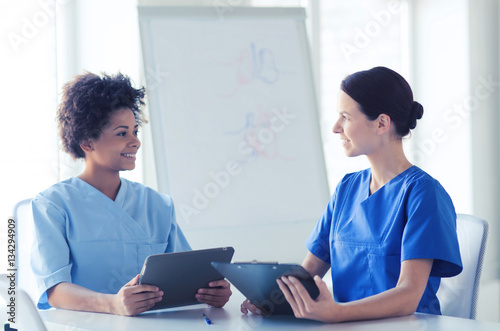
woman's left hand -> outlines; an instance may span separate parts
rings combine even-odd
[[[228,301],[232,293],[229,282],[225,280],[219,280],[208,283],[210,288],[205,288],[199,289],[195,297],[199,302],[208,304],[214,307],[219,308],[223,307]]]
[[[295,317],[300,318],[306,318],[330,323],[338,321],[337,317],[341,306],[335,302],[326,284],[317,274],[314,278],[316,284],[319,290],[319,295],[314,301],[305,288],[299,280],[293,276],[281,277],[281,279],[277,279],[277,283],[284,294],[286,299],[292,307]]]

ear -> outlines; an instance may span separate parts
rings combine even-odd
[[[379,134],[383,134],[389,130],[391,126],[391,119],[388,115],[384,114],[380,114],[377,119],[377,131]]]
[[[89,153],[89,152],[93,151],[93,149],[92,142],[90,140],[86,140],[81,143],[80,146],[85,153]]]

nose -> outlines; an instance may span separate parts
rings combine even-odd
[[[130,147],[137,147],[135,148],[139,149],[141,145],[140,138],[139,140],[138,136],[134,135],[133,136],[129,144]]]
[[[332,132],[336,134],[342,133],[343,131],[343,129],[340,123],[340,119],[338,119],[335,123],[332,129]]]

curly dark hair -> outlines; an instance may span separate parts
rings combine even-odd
[[[88,72],[75,76],[73,80],[64,85],[62,100],[58,108],[57,117],[59,132],[62,143],[63,150],[76,159],[85,158],[85,154],[79,144],[90,139],[98,140],[103,130],[110,122],[110,116],[114,111],[126,107],[131,109],[138,125],[146,122],[141,108],[144,104],[145,90],[144,86],[138,89],[133,88],[129,77],[119,73],[112,76],[103,73],[102,76]]]

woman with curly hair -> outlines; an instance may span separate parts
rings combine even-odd
[[[37,278],[40,295],[38,307],[43,309],[52,307],[126,315],[135,315],[147,310],[166,295],[155,286],[138,284],[138,277],[145,258],[152,254],[186,251],[191,249],[176,221],[173,202],[168,195],[161,194],[141,184],[132,182],[120,177],[120,171],[134,169],[137,152],[141,145],[137,135],[138,129],[144,120],[141,108],[144,104],[145,88],[134,89],[128,77],[121,74],[112,76],[88,73],[77,76],[64,86],[63,97],[58,110],[57,116],[63,149],[75,159],[85,159],[85,169],[81,174],[56,184],[37,195],[32,204],[36,235],[36,242],[32,254],[32,268]],[[228,281],[220,280],[211,283],[209,289],[200,289],[195,297],[200,301],[221,308],[229,299],[231,292]]]

